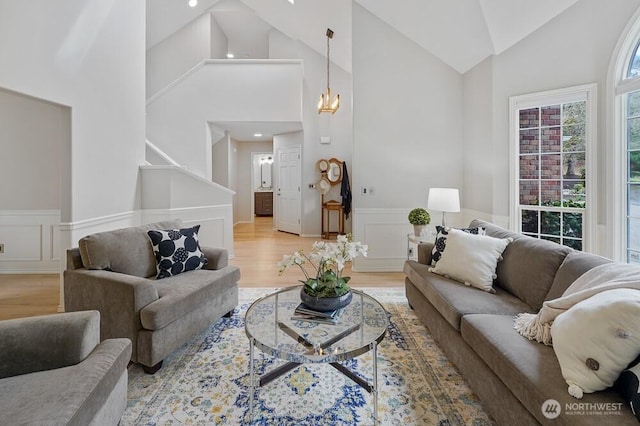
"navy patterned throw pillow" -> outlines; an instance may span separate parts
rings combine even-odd
[[[184,272],[203,268],[206,264],[207,260],[200,248],[197,234],[201,225],[197,225],[191,228],[164,230],[152,230],[148,231],[148,235],[151,241],[156,259],[157,271],[157,279],[160,279],[173,276]]]
[[[437,262],[441,257],[446,245],[446,241],[450,227],[436,226],[437,233],[435,242],[434,246],[432,250],[432,258],[431,265],[435,266]],[[473,228],[455,228],[471,234],[480,235],[486,235],[486,229],[483,227],[475,227]]]

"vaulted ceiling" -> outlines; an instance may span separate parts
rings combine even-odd
[[[354,1],[462,74],[491,55],[503,52],[571,6],[579,0],[458,0],[354,0]],[[255,45],[271,28],[275,28],[291,38],[306,44],[322,55],[326,54],[326,27],[336,32],[331,42],[331,60],[346,71],[351,72],[351,2],[344,0],[294,0],[295,5],[286,0],[200,0],[195,8],[188,7],[188,0],[153,0],[147,2],[147,48],[153,46],[201,15],[211,11],[228,38],[230,48],[237,50],[236,58],[257,57],[260,47]]]

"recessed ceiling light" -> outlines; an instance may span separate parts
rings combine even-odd
[[[290,2],[288,3],[294,4],[294,0],[287,0]]]
[[[233,53],[227,53],[227,58],[231,59],[235,57]]]
[[[193,7],[197,6],[198,2],[197,0],[189,0],[188,5],[193,8]]]
[[[255,132],[254,137],[261,137],[264,136],[260,133],[256,133]]]

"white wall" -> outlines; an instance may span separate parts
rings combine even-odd
[[[227,133],[224,137],[214,143],[212,147],[212,180],[217,183],[228,188],[230,185],[230,176],[231,174],[229,157],[230,153],[230,138]]]
[[[331,62],[330,69],[330,83],[332,94],[340,94],[340,108],[334,115],[324,113],[320,116],[317,111],[317,103],[320,95],[326,91],[326,58],[300,42],[294,41],[274,29],[269,35],[270,41],[270,50],[269,54],[271,58],[295,58],[304,60],[303,116],[302,171],[302,235],[319,236],[321,231],[321,201],[319,192],[315,189],[310,189],[308,185],[319,181],[321,175],[316,166],[317,161],[323,158],[328,159],[334,157],[347,163],[348,171],[352,170],[353,141],[352,102],[352,90],[351,75]],[[320,144],[320,136],[327,136],[331,138],[331,144]],[[348,232],[351,228],[351,219],[344,225]],[[354,179],[350,173],[352,185]]]
[[[227,58],[228,46],[228,41],[226,36],[217,22],[214,17],[213,12],[210,15],[211,22],[210,27],[210,42],[211,46],[210,59],[222,59]]]
[[[606,169],[606,147],[609,142],[606,131],[606,98],[612,94],[606,93],[608,67],[616,42],[629,19],[640,5],[639,0],[623,0],[616,2],[615,6],[596,0],[584,0],[577,3],[550,22],[505,52],[493,58],[491,65],[482,63],[465,75],[465,91],[471,93],[476,92],[486,94],[486,88],[478,87],[487,84],[487,77],[478,77],[486,72],[483,68],[492,67],[490,104],[470,106],[467,111],[470,115],[465,117],[466,122],[477,123],[487,119],[487,108],[491,110],[493,126],[490,138],[483,137],[476,141],[465,137],[465,146],[476,144],[475,151],[492,152],[492,189],[481,192],[492,198],[491,214],[503,217],[509,215],[509,97],[589,83],[598,83],[598,133],[597,170],[599,202],[597,224],[610,232],[611,221],[607,218],[605,195],[609,189],[607,180],[613,171]],[[465,170],[465,182],[487,181],[486,170]],[[599,241],[597,252],[608,257],[612,256],[612,248]],[[476,204],[478,209],[486,209],[485,205]]]
[[[0,142],[3,161],[0,170],[0,222],[0,243],[4,244],[4,252],[0,254],[0,273],[37,272],[59,272],[60,245],[59,223],[60,219],[63,154],[69,152],[70,138],[70,110],[66,107],[5,90],[0,90]]]
[[[354,237],[370,245],[369,258],[356,260],[355,268],[361,270],[399,270],[406,256],[406,234],[411,231],[406,216],[412,207],[426,207],[428,187],[463,187],[463,91],[462,76],[451,68],[355,3],[353,9],[353,130],[354,134],[352,188],[354,195]],[[362,197],[360,189],[363,185],[373,189],[371,194]],[[450,223],[455,224],[456,219],[452,217]]]
[[[62,220],[71,222],[133,211],[140,206],[138,167],[144,160],[144,133],[145,3],[122,0],[68,0],[62,8],[58,3],[45,0],[34,0],[29,2],[0,2],[0,27],[6,36],[0,38],[0,87],[66,106],[71,109],[71,147],[62,160],[70,165],[62,168]]]
[[[147,138],[179,163],[202,177],[211,177],[211,156],[205,154],[212,147],[208,135],[208,122],[231,121],[261,121],[298,122],[302,120],[300,106],[302,95],[302,65],[299,61],[245,60],[207,60],[169,89],[147,102]]]
[[[3,159],[0,173],[0,210],[59,210],[61,205],[61,156],[69,142],[63,131],[63,122],[68,119],[68,108],[59,105],[5,90],[0,90],[0,143]]]
[[[60,132],[63,143],[53,161],[59,161],[59,210],[37,210],[19,211],[25,223],[16,223],[15,211],[0,205],[3,224],[40,228],[40,264],[21,272],[51,272],[52,268],[60,269],[65,249],[76,244],[79,237],[102,229],[139,224],[140,192],[138,166],[144,162],[145,18],[145,3],[122,0],[67,0],[62,8],[59,3],[45,0],[34,0],[29,2],[0,1],[0,27],[4,36],[0,40],[0,88],[37,98],[39,102],[50,102],[61,106]],[[27,191],[39,184],[40,175],[22,173]],[[34,248],[30,245],[19,260],[24,266],[34,261]],[[17,142],[0,140],[0,152],[10,152],[9,145]],[[18,267],[3,265],[2,272],[21,271]],[[54,196],[46,201],[54,203]]]
[[[463,163],[463,185],[461,189],[461,198],[466,209],[489,213],[493,213],[493,180],[494,156],[492,143],[493,139],[493,116],[492,112],[493,98],[493,58],[489,58],[464,74],[464,101],[463,110],[464,124],[463,128],[464,146],[462,159]]]
[[[146,59],[146,96],[149,98],[203,60],[212,58],[211,54],[223,49],[226,51],[226,37],[220,37],[221,30],[210,14],[204,14],[169,37],[147,50]],[[216,45],[212,44],[214,33],[216,37]]]
[[[355,190],[355,205],[362,208],[426,206],[427,188],[437,186],[462,187],[462,133],[463,125],[462,108],[463,102],[462,77],[455,71],[355,3],[353,10],[354,122],[354,168],[353,179],[357,186],[373,186],[373,195],[365,197]]]
[[[229,251],[229,255],[233,256],[233,215],[232,200],[233,192],[227,188],[203,178],[194,175],[179,166],[141,166],[141,182],[145,189],[142,202],[141,221],[147,223],[173,218],[179,218],[187,225],[201,224],[199,235],[202,244],[211,247],[224,247]]]

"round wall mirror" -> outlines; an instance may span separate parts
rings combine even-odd
[[[342,176],[342,162],[334,158],[329,160],[329,167],[327,171],[327,179],[333,184],[337,184],[335,183],[341,182]]]

